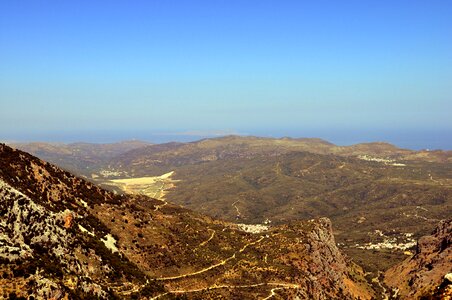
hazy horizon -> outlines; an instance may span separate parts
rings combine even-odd
[[[376,141],[385,141],[411,149],[431,148],[452,149],[452,2],[438,1],[383,1],[373,2],[351,1],[251,1],[137,1],[131,2],[109,1],[81,2],[51,1],[3,1],[0,6],[0,140],[94,141],[101,142],[135,138],[162,141],[174,139],[190,140],[195,134],[177,134],[195,130],[199,133],[221,131],[262,136],[318,137],[339,144]]]
[[[111,132],[107,131],[99,132],[52,132],[28,134],[14,134],[2,139],[0,137],[0,142],[19,143],[38,142],[61,143],[74,143],[78,142],[97,143],[112,143],[133,140],[138,140],[153,143],[182,142],[191,142],[206,138],[215,138],[229,135],[248,136],[275,138],[281,138],[285,137],[294,138],[319,138],[341,146],[372,142],[386,142],[394,145],[400,148],[404,148],[414,150],[421,150],[425,149],[434,150],[452,150],[452,136],[450,131],[424,131],[420,132],[384,130],[386,131],[334,131],[326,130],[284,130],[262,131],[252,131],[242,132],[229,130],[221,131],[185,131],[169,132],[135,131]]]

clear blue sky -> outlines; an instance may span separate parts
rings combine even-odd
[[[452,133],[452,1],[267,1],[263,0],[195,1],[0,1],[0,139],[31,139],[54,132],[54,139],[77,132],[111,132],[131,132],[175,133],[185,131],[223,130],[241,133],[287,135],[326,135],[334,131],[367,132],[416,131]]]

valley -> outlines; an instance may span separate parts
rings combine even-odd
[[[246,291],[256,293],[252,298],[266,298],[278,295],[291,295],[297,284],[271,276],[265,283],[253,280],[248,284],[231,278],[256,278],[276,271],[265,266],[275,259],[268,253],[259,257],[247,258],[250,251],[265,251],[269,246],[274,249],[287,244],[279,228],[301,221],[305,222],[322,217],[329,217],[333,224],[335,245],[356,263],[364,268],[359,275],[361,284],[368,288],[358,288],[364,299],[374,295],[379,300],[394,292],[382,283],[382,273],[408,257],[415,255],[417,240],[432,231],[439,222],[452,216],[452,168],[450,152],[433,151],[423,152],[400,149],[388,144],[378,143],[339,147],[319,139],[267,139],[251,137],[226,137],[189,143],[174,143],[146,146],[127,151],[104,162],[98,161],[78,174],[118,195],[130,194],[138,198],[144,195],[153,198],[152,205],[143,200],[129,203],[134,211],[131,216],[121,204],[121,216],[116,208],[107,206],[96,212],[96,217],[110,226],[114,235],[121,236],[118,249],[160,283],[168,289],[155,297],[177,296],[186,293],[198,297],[219,293],[228,297]],[[179,211],[174,204],[221,221],[215,222],[251,235],[246,241],[236,242],[236,246],[210,252],[230,229],[208,226],[195,234],[202,234],[202,238],[192,241],[176,242],[177,247],[188,247],[194,249],[182,255],[191,258],[182,262],[172,261],[164,264],[181,266],[180,270],[155,268],[159,263],[143,249],[157,249],[144,236],[156,241],[164,236],[155,236],[156,225],[150,226],[154,218],[184,224],[188,221],[164,215],[169,211]],[[164,238],[161,244],[164,250],[175,244]],[[172,228],[171,232],[194,234],[189,230]],[[200,266],[187,267],[201,258]],[[121,249],[121,239],[131,246]],[[243,275],[252,270],[260,270],[252,275]],[[206,283],[200,286],[199,280]]]
[[[431,152],[431,158],[418,160],[412,159],[418,155],[412,151],[400,149],[382,143],[350,146],[350,152],[320,140],[277,140],[254,138],[227,137],[184,144],[171,144],[145,147],[123,154],[109,162],[109,172],[128,173],[124,179],[108,176],[102,178],[96,173],[96,181],[103,184],[110,180],[137,180],[147,174],[157,175],[172,172],[171,181],[164,185],[161,181],[152,182],[142,192],[149,196],[156,196],[156,191],[162,188],[166,197],[173,202],[202,213],[233,222],[259,225],[269,221],[273,224],[283,224],[292,220],[303,220],[324,216],[330,217],[335,225],[335,235],[339,246],[374,275],[413,252],[416,239],[432,230],[438,221],[452,215],[452,165],[444,153]],[[121,186],[117,184],[113,187],[121,190]]]
[[[323,299],[328,298],[354,299],[354,292],[369,297],[375,293],[364,280],[364,273],[341,254],[334,240],[331,222],[326,217],[277,226],[261,234],[242,231],[236,224],[214,219],[170,203],[140,195],[122,195],[101,189],[93,184],[23,152],[0,144],[0,199],[2,203],[0,247],[1,266],[0,289],[2,296],[11,298],[29,295],[39,298],[72,298],[133,299],[137,297],[171,299],[182,295],[189,299],[212,299],[221,298],[264,299],[270,297]]]

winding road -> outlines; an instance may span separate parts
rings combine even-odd
[[[171,294],[182,294],[196,292],[206,291],[218,289],[233,288],[233,289],[242,288],[250,288],[264,286],[277,286],[271,289],[270,295],[261,300],[271,299],[270,298],[276,295],[275,290],[292,289],[297,289],[301,287],[300,285],[296,284],[285,283],[271,282],[266,283],[262,283],[246,285],[214,285],[210,287],[186,290],[174,290],[155,296],[150,300],[158,299],[166,295]]]
[[[208,271],[218,267],[224,265],[229,261],[236,258],[236,254],[235,252],[232,256],[227,258],[219,263],[215,264],[201,270],[186,274],[176,276],[166,277],[155,278],[155,280],[160,281],[164,281],[173,280],[177,279],[184,278],[200,274]]]
[[[156,198],[157,194],[161,192],[163,190],[165,183],[163,183],[161,187],[156,191],[152,197],[153,198],[157,200],[161,201],[164,203],[161,205],[156,205],[154,209],[154,211],[156,211],[163,207],[167,205],[169,203],[166,200],[162,199]]]
[[[155,199],[161,201],[164,203],[160,205],[156,205],[154,209],[154,211],[156,211],[167,205],[169,203],[165,200],[161,199]]]
[[[171,294],[180,294],[197,292],[229,288],[235,289],[242,288],[250,288],[264,286],[276,286],[270,290],[270,294],[263,299],[269,299],[276,295],[276,291],[286,289],[296,289],[300,288],[300,285],[291,283],[275,282],[264,282],[266,283],[261,283],[245,285],[213,285],[208,287],[193,289],[175,290],[171,290],[165,293],[156,296],[150,299],[158,299],[166,295]],[[241,253],[245,251],[249,246],[259,243],[267,237],[262,235],[258,240],[246,244],[234,254],[218,263],[197,271],[190,273],[175,276],[167,277],[156,278],[155,280],[160,281],[166,281],[179,279],[194,276],[208,271],[218,267],[224,265],[231,260],[235,259],[237,253]],[[213,231],[213,232],[210,238],[204,242],[200,244],[200,247],[204,245],[213,238],[215,234],[215,230],[209,229]]]
[[[231,256],[225,259],[218,263],[205,268],[194,272],[175,276],[167,277],[163,277],[157,278],[154,280],[161,281],[165,281],[178,279],[198,275],[218,267],[224,265],[229,261],[236,258],[236,256],[237,252]],[[266,236],[262,236],[261,238],[253,242],[248,243],[243,246],[237,253],[241,253],[245,251],[245,250],[248,246],[256,244],[262,241],[265,237]]]
[[[205,245],[211,240],[212,240],[215,235],[216,231],[212,229],[207,229],[212,232],[212,233],[208,240],[204,241],[205,242],[200,243],[199,247],[201,247]]]
[[[236,209],[236,213],[237,213],[236,217],[239,218],[241,217],[241,214],[238,207],[237,207],[236,203],[237,203],[241,200],[239,200],[235,201],[233,204],[232,202],[232,206]]]

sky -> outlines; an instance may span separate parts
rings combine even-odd
[[[151,1],[24,1],[0,1],[0,140],[105,141],[134,138],[170,140],[180,138],[234,133],[270,136],[314,136],[328,139],[339,144],[377,140],[386,140],[405,147],[452,149],[452,1],[371,1],[269,1],[265,0]]]

